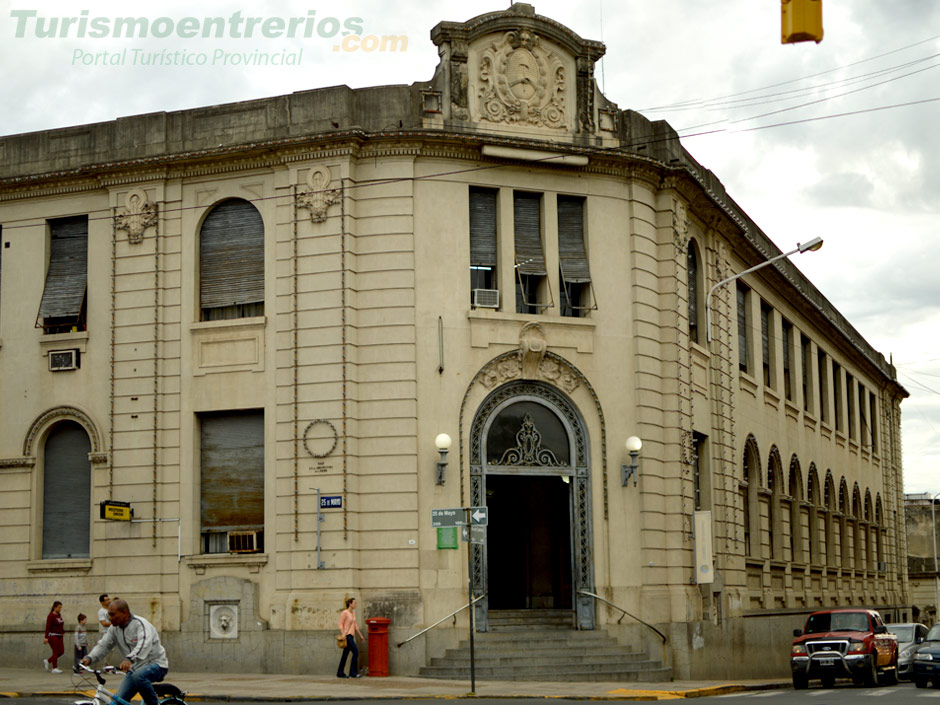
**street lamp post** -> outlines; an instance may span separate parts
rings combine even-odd
[[[710,299],[715,290],[724,285],[739,278],[787,257],[794,254],[818,250],[823,245],[823,238],[817,237],[804,244],[797,244],[796,248],[790,251],[771,258],[761,263],[739,273],[720,281],[710,288],[705,300],[706,326],[706,331],[707,343],[712,341],[710,313],[711,315]]]
[[[931,500],[931,529],[933,544],[933,557],[935,577],[934,576],[935,588],[935,620],[940,621],[940,571],[938,571],[937,542],[937,535],[935,519],[935,504],[940,493],[936,493]]]

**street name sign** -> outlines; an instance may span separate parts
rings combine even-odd
[[[465,512],[465,508],[445,508],[441,509],[431,509],[431,528],[452,527],[465,524],[464,518]]]

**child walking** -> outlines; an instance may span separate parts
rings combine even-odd
[[[89,645],[86,628],[86,622],[87,618],[85,614],[79,613],[77,617],[77,623],[74,635],[74,657],[73,672],[80,673],[79,663],[87,654]]]

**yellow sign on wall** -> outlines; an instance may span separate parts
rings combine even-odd
[[[101,502],[100,507],[100,518],[108,520],[129,521],[133,518],[133,510],[128,502],[121,502],[113,500],[106,500]]]

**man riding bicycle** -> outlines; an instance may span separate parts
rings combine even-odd
[[[132,614],[126,601],[119,598],[112,601],[108,607],[108,615],[111,625],[89,654],[81,662],[86,665],[104,658],[116,646],[124,658],[118,667],[126,674],[116,694],[122,700],[128,702],[139,692],[146,705],[158,705],[159,701],[152,683],[162,681],[168,672],[168,663],[165,650],[161,644],[158,632],[150,622],[143,618]]]

